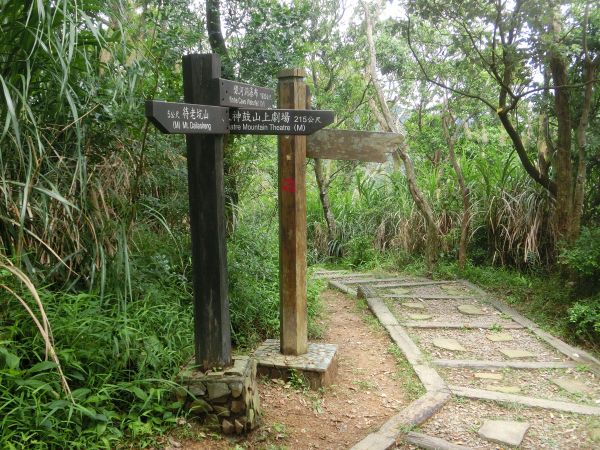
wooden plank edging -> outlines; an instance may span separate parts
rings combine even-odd
[[[395,446],[398,440],[403,440],[404,430],[412,428],[421,424],[438,411],[446,402],[450,400],[451,396],[448,392],[430,392],[412,402],[399,413],[391,418],[376,432],[370,434],[352,447],[351,450],[386,450]]]
[[[410,299],[433,300],[477,300],[480,298],[477,296],[462,296],[440,295],[426,295],[404,294],[385,294],[381,297],[387,298]]]
[[[329,280],[328,285],[330,288],[338,290],[342,292],[353,296],[356,295],[356,290],[347,286],[341,282],[333,280]]]
[[[486,400],[515,403],[527,406],[550,409],[588,415],[600,415],[600,407],[596,407],[569,402],[554,400],[549,400],[519,395],[513,394],[507,394],[499,392],[465,387],[453,385],[448,385],[452,394],[468,398]]]
[[[373,283],[384,283],[396,281],[401,281],[396,277],[392,278],[359,278],[347,280],[343,281],[348,284],[352,284]]]
[[[422,352],[398,322],[382,300],[378,298],[366,298],[370,309],[387,331],[393,341],[400,349],[413,368],[415,364],[421,364]]]
[[[493,329],[499,326],[495,324],[467,323],[447,323],[427,321],[407,321],[402,323],[403,326],[411,328],[440,328],[463,329]],[[502,329],[523,329],[524,327],[519,324],[501,324]]]
[[[374,287],[381,288],[390,288],[413,287],[437,285],[455,284],[460,282],[456,280],[448,281],[437,281],[429,280],[427,281],[419,281],[409,282],[405,281],[396,283],[386,283],[384,282],[380,283],[376,283]]]
[[[436,366],[452,368],[463,368],[486,369],[553,369],[572,368],[577,367],[576,363],[571,361],[563,362],[541,362],[519,361],[501,361],[479,360],[460,360],[434,359],[430,362]]]

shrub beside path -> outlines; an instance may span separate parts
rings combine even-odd
[[[358,295],[366,300],[371,311],[385,328],[413,368],[427,392],[385,423],[381,428],[353,446],[353,450],[402,449],[498,449],[512,447],[527,449],[590,449],[600,447],[600,362],[589,353],[574,347],[547,333],[504,303],[467,281],[437,281],[401,276],[384,278],[371,274],[321,270],[315,276],[327,279],[331,287],[353,296]]]

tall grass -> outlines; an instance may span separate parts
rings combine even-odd
[[[100,52],[107,47],[108,30],[102,27],[99,12],[92,3],[61,0],[50,2],[37,0],[30,2],[8,2],[3,4],[0,37],[0,79],[4,108],[0,108],[0,118],[5,125],[0,140],[1,155],[0,162],[0,247],[25,270],[34,281],[89,284],[103,277],[107,262],[117,251],[119,228],[114,226],[121,212],[112,200],[123,195],[129,184],[126,158],[116,152],[98,149],[100,127],[89,127],[90,122],[106,119],[108,104],[97,97],[107,81],[101,74]]]
[[[193,353],[191,297],[179,288],[180,280],[173,277],[161,280],[172,288],[157,287],[128,301],[126,313],[117,297],[110,295],[56,293],[46,290],[33,290],[21,274],[15,277],[13,271],[0,271],[0,283],[25,300],[35,298],[52,328],[54,339],[49,342],[47,332],[37,332],[28,323],[32,319],[23,308],[6,307],[12,303],[10,297],[0,293],[0,408],[0,447],[7,448],[113,448],[125,438],[142,447],[154,442],[157,434],[173,424],[182,405],[171,400],[172,382],[181,365]],[[156,278],[149,277],[136,270],[136,281],[157,284]],[[45,346],[49,344],[52,358],[46,359]],[[65,389],[66,382],[71,390]]]
[[[471,197],[471,232],[468,250],[469,257],[474,261],[528,268],[547,266],[554,261],[552,240],[554,232],[549,222],[552,206],[547,196],[523,172],[519,162],[507,144],[501,141],[498,128],[488,127],[485,141],[479,141],[474,135],[462,137],[457,143],[457,154]],[[352,171],[341,171],[331,183],[329,193],[338,231],[337,247],[343,250],[343,263],[353,267],[377,266],[388,250],[398,255],[422,255],[425,248],[426,226],[414,206],[403,173],[390,164],[360,166]],[[433,131],[434,136],[428,140],[426,135],[412,141],[411,149],[417,170],[419,186],[433,208],[438,225],[443,234],[442,257],[454,258],[457,252],[462,206],[458,184],[449,161],[443,159],[435,163],[428,156],[439,143]],[[309,234],[313,244],[312,261],[317,262],[331,260],[331,253],[326,237],[325,226],[316,189],[310,189],[308,199]]]

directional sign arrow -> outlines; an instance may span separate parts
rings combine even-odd
[[[229,117],[228,113],[229,109],[224,107],[203,105],[184,103],[179,103],[146,100],[146,117],[160,130],[164,133],[177,134],[229,134]]]
[[[323,159],[346,160],[355,160],[371,162],[385,162],[387,159],[387,154],[390,153],[403,142],[403,135],[392,133],[336,130],[321,130],[312,135],[307,138],[307,157]]]
[[[219,95],[219,105],[223,106],[234,107],[259,108],[263,109],[272,108],[274,104],[275,93],[273,89],[261,87],[220,78],[215,80]]]
[[[238,109],[231,109],[229,113],[230,119],[230,133],[235,134],[285,135],[309,135],[334,122],[335,115],[333,111],[317,110],[301,110],[281,109],[269,110],[240,108]]]

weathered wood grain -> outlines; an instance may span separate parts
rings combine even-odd
[[[307,333],[306,268],[306,136],[279,135],[278,140],[278,185],[279,207],[279,241],[280,317],[280,333],[281,353],[289,355],[298,355],[306,353],[308,348]],[[279,73],[279,109],[304,109],[306,105],[306,88],[304,80],[304,70],[292,69]]]
[[[312,158],[342,160],[353,160],[369,162],[378,162],[382,163],[387,161],[388,154],[394,151],[403,141],[402,135],[391,133],[356,131],[324,129],[316,132],[307,138],[307,157]]]
[[[193,273],[195,354],[196,364],[206,369],[231,365],[231,346],[227,266],[225,241],[224,204],[223,135],[196,135],[186,135],[187,151],[188,185]],[[183,57],[184,98],[187,103],[214,105],[213,95],[207,87],[211,80],[220,76],[221,68],[220,58],[214,54],[203,55],[191,54]]]

